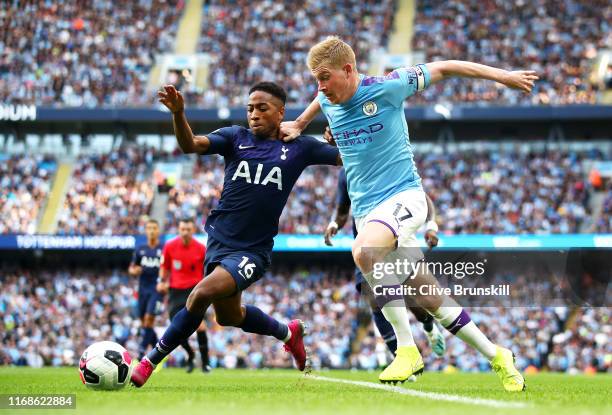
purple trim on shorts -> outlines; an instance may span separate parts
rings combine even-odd
[[[469,315],[463,308],[459,316],[449,325],[445,327],[451,334],[456,335],[457,332],[471,321],[471,319]]]
[[[387,226],[392,232],[396,239],[397,237],[398,239],[398,234],[397,234],[392,226],[386,222],[382,220],[378,219],[373,219],[371,220],[370,220],[366,223],[374,222],[378,222],[383,224]]]

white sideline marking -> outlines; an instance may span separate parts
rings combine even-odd
[[[361,381],[356,381],[313,375],[309,375],[305,377],[308,378],[324,381],[348,384],[354,385],[391,392],[428,399],[442,401],[454,402],[498,408],[527,408],[529,405],[519,402],[510,402],[487,399],[464,397],[466,396],[453,395],[431,392],[417,391],[396,386],[392,386]]]

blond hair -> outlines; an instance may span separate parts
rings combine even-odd
[[[315,70],[323,64],[328,65],[334,69],[340,69],[347,63],[352,64],[355,68],[356,64],[355,55],[353,49],[346,43],[336,36],[328,36],[328,37],[311,48],[308,54],[307,61],[308,66],[311,71]]]

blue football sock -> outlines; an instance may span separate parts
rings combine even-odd
[[[397,348],[397,342],[394,331],[392,326],[386,319],[380,309],[372,311],[373,320],[378,330],[386,344],[391,353],[395,355]]]
[[[202,322],[203,318],[202,316],[189,312],[186,308],[184,308],[176,314],[170,325],[154,348],[148,353],[147,358],[155,365],[159,363],[179,345],[193,334]]]
[[[286,340],[288,333],[288,329],[287,325],[280,322],[268,315],[255,306],[245,305],[246,311],[244,320],[239,327],[245,332],[272,336],[282,341]]]

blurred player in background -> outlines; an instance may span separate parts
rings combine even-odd
[[[160,292],[168,292],[169,317],[171,321],[179,311],[184,308],[188,297],[193,288],[202,280],[204,263],[206,255],[206,247],[194,238],[195,228],[194,220],[190,218],[184,218],[179,221],[179,236],[167,242],[164,247],[159,282],[157,287]],[[208,340],[204,321],[197,327],[196,334],[202,361],[202,372],[210,372],[208,349]],[[186,337],[180,344],[188,352],[187,372],[191,373],[194,369],[195,354]]]
[[[154,330],[155,316],[160,314],[162,308],[163,296],[157,291],[156,287],[160,269],[160,264],[162,253],[162,245],[159,239],[160,231],[158,222],[153,219],[149,219],[145,226],[145,232],[147,239],[147,243],[140,246],[135,249],[128,271],[130,276],[139,277],[138,290],[138,314],[141,321],[141,340],[139,344],[139,358],[143,358],[149,345],[154,347],[158,340]]]
[[[338,149],[312,137],[300,136],[290,143],[284,143],[280,138],[280,124],[284,116],[286,97],[284,89],[274,83],[262,82],[251,88],[247,105],[248,129],[237,126],[222,128],[204,136],[194,136],[185,116],[183,96],[173,87],[168,85],[159,94],[161,102],[172,112],[174,128],[179,145],[184,153],[209,154],[222,154],[225,160],[225,176],[222,194],[218,206],[211,213],[206,222],[208,237],[206,264],[206,277],[191,291],[186,305],[176,316],[154,349],[134,368],[131,381],[139,388],[147,381],[158,363],[199,326],[207,309],[212,305],[219,325],[239,327],[245,332],[271,336],[285,343],[285,350],[292,354],[299,370],[305,370],[307,357],[303,342],[305,328],[303,323],[296,319],[285,325],[253,305],[242,305],[241,292],[263,277],[269,265],[274,236],[278,233],[279,218],[296,181],[307,166],[316,164],[335,165],[341,163]]]
[[[391,353],[395,355],[397,347],[397,343],[392,326],[385,318],[380,308],[375,301],[368,284],[363,285],[363,275],[357,266],[355,273],[356,277],[356,287],[358,292],[365,296],[371,309],[372,319]],[[337,234],[338,230],[343,228],[348,220],[351,203],[348,192],[345,171],[342,167],[339,173],[336,197],[336,211],[324,233],[326,245],[332,246],[331,238]],[[436,355],[442,356],[446,348],[445,339],[435,323],[433,318],[424,308],[411,306],[410,310],[422,325],[430,346]],[[435,208],[430,198],[426,195],[428,208],[425,237],[426,242],[430,249],[438,245],[437,226],[435,219]],[[357,230],[353,217],[352,224],[353,236],[357,237]],[[326,138],[331,141],[330,133],[328,128],[326,132]],[[369,321],[365,321],[361,324],[369,324]]]
[[[318,95],[305,111],[293,122],[286,125],[287,129],[295,129],[289,135],[300,134],[320,110],[326,116],[346,169],[348,188],[359,233],[353,246],[354,259],[370,286],[378,284],[373,277],[373,267],[398,247],[404,248],[400,253],[413,265],[424,261],[414,234],[424,223],[427,210],[426,199],[414,161],[403,106],[405,99],[432,84],[451,77],[466,77],[492,80],[529,93],[538,78],[534,71],[507,71],[476,63],[461,61],[442,61],[396,69],[384,77],[370,77],[358,73],[354,52],[350,46],[337,37],[331,36],[311,48],[307,63],[318,84]],[[521,391],[525,389],[524,379],[514,365],[514,356],[511,350],[493,344],[472,321],[466,311],[448,297],[436,295],[418,297],[419,304],[425,308],[448,330],[484,355],[500,378],[506,391]],[[393,325],[398,344],[395,360],[378,376],[381,382],[403,382],[411,376],[422,372],[424,367],[422,358],[412,336],[407,310],[397,301],[391,301],[381,307],[386,319]],[[425,267],[418,267],[419,271],[414,276],[402,275],[399,283],[409,283],[416,288],[425,285],[436,286],[436,280]]]

